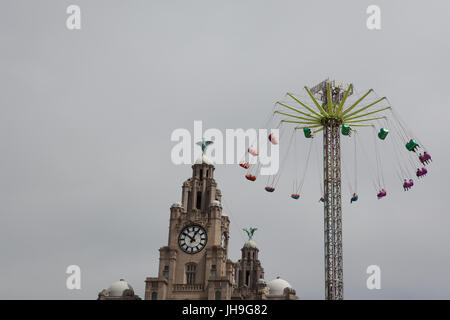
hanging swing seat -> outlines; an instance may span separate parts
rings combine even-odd
[[[405,146],[408,151],[413,151],[415,152],[417,147],[420,145],[414,140],[412,138]]]
[[[310,128],[303,128],[303,131],[306,138],[312,138],[313,136]]]
[[[426,175],[428,172],[426,168],[424,167],[421,169],[417,169],[416,174],[417,177],[419,178]]]
[[[432,161],[430,154],[425,151],[423,155],[421,154],[419,155],[419,159],[423,165],[427,165],[428,163]]]
[[[275,188],[267,186],[266,188],[265,186],[265,190],[268,192],[274,192],[275,190]]]
[[[254,156],[258,156],[259,154],[256,150],[256,149],[251,146],[251,147],[248,148],[248,152],[252,155]]]
[[[268,140],[273,144],[276,145],[280,142],[279,141],[276,136],[272,133],[268,136]]]
[[[239,165],[245,169],[248,169],[250,167],[249,163],[244,162],[240,162],[240,164]]]
[[[389,132],[389,130],[384,128],[381,128],[378,134],[379,139],[384,140],[385,140],[385,139]]]
[[[408,191],[414,184],[414,181],[411,179],[408,180],[410,181],[405,180],[405,182],[403,184],[404,191]]]
[[[319,202],[325,203],[325,201],[324,197],[321,197],[319,200]]]
[[[384,189],[383,189],[377,194],[377,198],[380,199],[386,196],[387,194],[386,190]]]
[[[348,136],[350,135],[351,129],[349,125],[343,124],[342,127],[341,131],[343,135]]]
[[[296,199],[296,200],[299,199],[300,195],[298,194],[291,194],[291,198]]]
[[[246,174],[245,177],[246,179],[250,181],[254,181],[256,180],[256,176],[250,174]]]
[[[351,203],[352,203],[358,200],[359,198],[359,196],[355,193],[354,193],[351,198]]]

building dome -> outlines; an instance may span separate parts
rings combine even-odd
[[[248,240],[244,245],[245,248],[257,248],[256,243],[252,240]]]
[[[127,290],[131,290],[133,293],[134,296],[134,291],[132,287],[127,282],[122,279],[120,279],[120,280],[114,283],[108,288],[109,296],[114,297],[119,297],[123,296],[124,291]]]
[[[265,279],[261,278],[257,280],[257,285],[264,286],[266,286],[267,285]]]
[[[219,203],[221,202],[217,200],[213,200],[210,204],[211,207],[222,207],[221,203]]]
[[[276,278],[268,283],[269,290],[269,294],[274,295],[283,295],[284,293],[284,289],[288,287],[288,288],[292,288],[290,284],[285,280],[284,280],[279,277]]]
[[[207,157],[207,156],[203,154],[202,156],[198,158],[195,162],[195,164],[202,164],[213,165],[213,164],[212,160]]]

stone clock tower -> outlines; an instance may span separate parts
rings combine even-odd
[[[210,300],[230,299],[233,291],[233,275],[234,263],[228,259],[229,221],[227,216],[222,215],[221,194],[214,179],[214,167],[212,162],[204,155],[192,166],[193,176],[182,184],[182,202],[173,204],[170,209],[170,217],[168,245],[160,248],[160,257],[158,277],[146,278],[145,299],[149,300],[178,299],[206,299]]]

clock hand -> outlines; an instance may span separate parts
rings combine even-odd
[[[193,236],[194,238],[200,231],[200,229],[196,231]]]
[[[187,233],[185,233],[186,236],[192,240],[190,241],[195,241],[195,238],[194,239],[195,236],[194,234],[194,237],[192,237]]]
[[[190,241],[195,241],[195,233],[192,237],[188,234],[186,234],[189,238],[190,239],[192,240]]]

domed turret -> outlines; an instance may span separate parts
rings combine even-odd
[[[195,164],[202,164],[213,165],[213,161],[204,154],[202,156],[198,158],[195,162]]]
[[[267,284],[264,278],[261,278],[257,280],[257,285],[263,287],[267,286]]]
[[[257,248],[256,243],[254,241],[250,239],[250,240],[247,241],[244,245],[245,248]]]
[[[125,280],[121,279],[118,281],[113,283],[109,288],[105,290],[105,289],[100,292],[98,296],[98,300],[138,300],[142,299],[139,296],[135,295],[134,290],[131,285],[129,285]]]
[[[220,201],[216,200],[214,200],[210,203],[210,207],[218,207],[222,208],[222,203],[221,205]]]
[[[282,279],[279,277],[276,278],[268,283],[269,290],[269,294],[274,295],[283,295],[284,293],[284,289],[287,288],[292,288],[292,287],[287,281]]]
[[[122,279],[120,279],[120,280],[114,283],[107,289],[109,293],[109,296],[114,297],[120,297],[124,295],[125,290],[131,290],[132,295],[134,295],[134,291],[132,287],[126,281]]]

